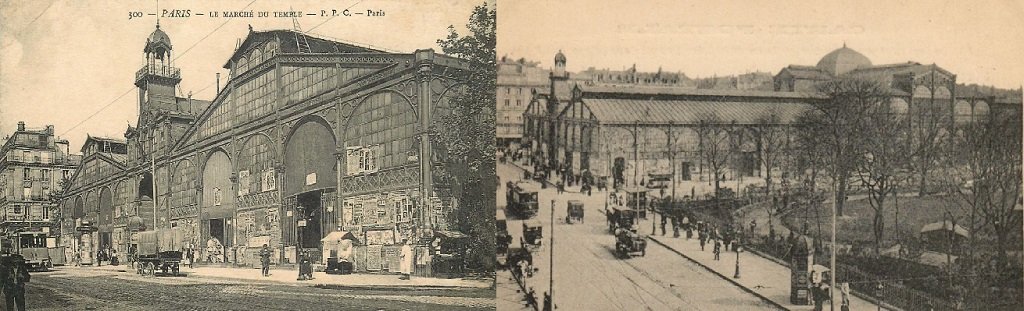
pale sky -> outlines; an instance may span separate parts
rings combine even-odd
[[[134,74],[144,63],[143,47],[149,34],[155,29],[156,17],[145,13],[157,13],[157,1],[18,1],[0,1],[0,138],[14,132],[18,121],[25,121],[30,128],[40,128],[53,123],[57,134],[70,141],[72,152],[77,153],[87,134],[122,138],[126,128],[137,121],[137,91],[134,87]],[[302,30],[346,41],[406,53],[419,49],[432,48],[440,52],[435,40],[447,37],[447,27],[453,24],[462,35],[473,8],[486,0],[401,1],[397,0],[285,1],[277,0],[184,1],[164,0],[158,2],[161,9],[191,10],[191,18],[160,18],[160,26],[171,38],[176,67],[182,68],[181,97],[192,91],[194,98],[210,100],[215,96],[215,73],[222,72],[222,86],[227,77],[227,71],[222,67],[236,46],[237,40],[245,37],[250,23],[255,30],[292,29],[292,18],[274,18],[272,11],[288,11],[289,7],[304,14],[336,9],[339,13],[350,6],[352,11],[384,10],[384,17],[342,16],[334,17],[304,16],[298,20]],[[269,18],[212,18],[195,14],[211,11],[240,10],[251,3],[247,10],[272,12]],[[76,128],[71,128],[108,104],[111,105]],[[144,16],[129,20],[130,11],[142,11]],[[227,20],[226,25],[211,33]]]
[[[592,67],[617,70],[636,65],[639,71],[657,71],[659,66],[670,72],[680,71],[691,77],[704,77],[760,71],[775,74],[789,64],[814,65],[827,53],[846,44],[867,57],[876,65],[913,61],[925,64],[934,63],[958,75],[957,82],[986,84],[1004,88],[1019,88],[1024,76],[1024,1],[1010,0],[957,1],[949,0],[881,1],[760,0],[556,1],[517,0],[499,2],[498,19],[498,54],[538,61],[546,68],[553,66],[553,56],[560,48],[566,54],[568,70],[577,72]]]

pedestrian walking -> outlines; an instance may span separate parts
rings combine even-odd
[[[96,255],[96,259],[97,267],[101,266],[104,259],[102,250],[97,250]]]
[[[750,223],[750,230],[753,235],[754,235],[757,224],[756,219],[752,219]]]
[[[262,273],[262,277],[266,277],[270,276],[270,271],[269,271],[271,251],[269,248],[268,244],[263,244],[263,246],[259,253],[261,261]]]
[[[190,269],[194,269],[195,255],[195,249],[190,247],[187,251],[187,255],[188,265]]]
[[[841,311],[850,311],[850,301],[849,296],[850,292],[849,283],[844,282],[840,284],[841,296]],[[929,310],[933,310],[930,307]]]
[[[667,220],[664,214],[662,214],[660,226],[661,228],[662,237],[663,236],[666,234],[666,228]]]
[[[699,237],[699,242],[701,249],[701,251],[703,251],[705,250],[705,246],[706,242],[705,237],[701,233]]]
[[[401,263],[400,268],[402,275],[401,280],[409,280],[411,277],[413,261],[413,257],[414,255],[411,246],[411,241],[405,240],[401,249]]]
[[[720,260],[721,246],[721,244],[719,240],[715,240],[714,248],[713,250],[714,256],[714,260]]]

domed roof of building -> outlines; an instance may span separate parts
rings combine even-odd
[[[566,62],[566,58],[564,54],[563,54],[561,50],[560,49],[556,55],[555,54],[555,59],[554,59],[556,63],[564,63]]]
[[[171,46],[171,42],[168,35],[160,29],[159,23],[155,29],[150,35],[147,40],[149,44],[154,44],[160,42],[165,43],[169,47]]]
[[[871,61],[861,53],[849,48],[844,44],[842,48],[837,49],[827,54],[817,63],[816,67],[827,72],[835,76],[841,75],[858,68],[873,66]]]

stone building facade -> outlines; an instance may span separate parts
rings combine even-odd
[[[79,166],[82,157],[70,153],[68,141],[55,136],[53,125],[48,125],[44,128],[37,129],[27,128],[24,122],[19,122],[16,131],[6,139],[0,150],[0,213],[0,235],[5,236],[19,232],[45,232],[48,237],[55,238],[60,235],[61,229],[57,221],[61,211],[53,199],[59,195],[65,180],[69,179]]]
[[[337,250],[323,248],[321,239],[334,232],[351,233],[355,238],[352,258],[358,271],[397,271],[399,246],[405,239],[419,246],[417,273],[429,273],[428,245],[437,232],[449,232],[453,225],[450,215],[456,201],[443,168],[444,154],[432,141],[429,128],[439,126],[439,117],[447,113],[449,98],[461,91],[470,63],[425,49],[409,53],[393,53],[329,40],[290,30],[250,31],[223,67],[231,71],[229,79],[210,102],[176,95],[175,89],[182,76],[174,65],[170,37],[157,26],[144,46],[146,64],[136,73],[140,113],[137,126],[126,129],[123,153],[86,152],[83,166],[64,195],[63,206],[76,217],[66,221],[66,226],[89,219],[99,228],[91,243],[127,254],[135,242],[133,232],[178,226],[185,231],[185,244],[197,250],[196,260],[258,266],[258,248],[267,243],[274,251],[274,263],[294,263],[300,251],[308,251],[316,263],[338,255]],[[81,244],[76,236],[64,237]]]
[[[548,82],[548,71],[538,67],[538,63],[528,61],[524,59],[514,60],[503,57],[498,64],[496,89],[497,93],[496,138],[499,146],[517,148],[522,138],[523,132],[523,112],[531,100],[534,93],[546,86]]]

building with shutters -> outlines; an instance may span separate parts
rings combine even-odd
[[[81,157],[70,153],[68,141],[55,136],[53,125],[48,125],[37,129],[27,128],[24,122],[19,122],[16,131],[5,139],[0,151],[0,218],[0,237],[19,232],[45,232],[48,237],[55,238],[62,234],[57,221],[60,217],[60,210],[56,200],[66,180],[74,174],[79,165]]]
[[[259,266],[258,250],[266,243],[274,250],[273,263],[295,263],[300,252],[308,252],[316,264],[340,256],[337,249],[323,249],[321,240],[334,232],[350,233],[356,240],[350,252],[357,271],[397,271],[399,244],[410,239],[424,255],[435,234],[452,234],[451,216],[456,201],[441,163],[446,160],[428,132],[448,110],[448,100],[462,88],[470,63],[426,49],[407,53],[395,53],[331,40],[291,30],[254,31],[251,27],[245,38],[224,64],[230,75],[213,100],[200,100],[174,92],[182,77],[174,60],[171,38],[158,25],[142,48],[144,62],[135,75],[140,113],[136,125],[127,127],[123,139],[89,138],[83,147],[83,168],[74,177],[62,201],[67,232],[86,220],[96,225],[96,234],[64,235],[68,244],[114,248],[120,256],[130,253],[136,231],[181,227],[198,260]],[[429,274],[429,256],[417,268],[417,274]]]

